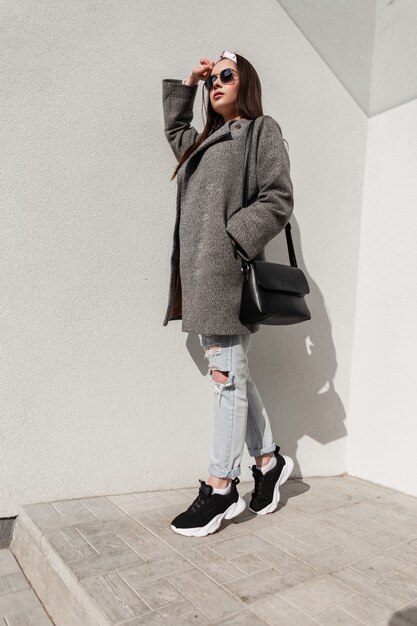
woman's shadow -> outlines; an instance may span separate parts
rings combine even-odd
[[[415,606],[410,606],[395,612],[393,614],[387,623],[387,626],[408,626],[417,625],[417,602],[414,602]]]
[[[293,216],[291,220],[291,231],[297,263],[304,273],[310,286],[310,292],[305,297],[312,319],[297,324],[277,326],[261,325],[259,331],[252,336],[249,358],[251,376],[258,388],[270,420],[276,443],[281,446],[280,453],[290,455],[295,462],[291,478],[302,479],[302,473],[297,458],[298,441],[306,436],[324,445],[347,436],[345,422],[346,412],[334,385],[337,363],[329,316],[323,297],[317,285],[307,271],[302,258],[299,228]],[[265,249],[266,260],[290,265],[285,232],[281,232]],[[185,344],[202,375],[207,374],[207,367],[197,334],[189,333]],[[287,496],[291,497],[309,489],[306,483],[290,481],[282,486],[280,504],[285,502]]]

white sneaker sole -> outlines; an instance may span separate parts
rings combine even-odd
[[[285,464],[282,471],[281,475],[278,480],[275,486],[273,496],[272,502],[268,505],[259,511],[255,511],[249,506],[249,510],[254,513],[263,515],[269,513],[273,511],[277,508],[280,498],[280,494],[279,487],[288,479],[292,472],[294,467],[294,463],[291,457],[284,455],[282,455],[285,460]]]
[[[223,519],[230,519],[240,514],[246,507],[246,502],[239,495],[239,500],[228,507],[224,512],[217,515],[204,527],[188,528],[177,528],[171,524],[171,529],[177,533],[186,536],[193,536],[200,537],[205,536],[214,532],[219,528]]]

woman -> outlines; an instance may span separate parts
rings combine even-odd
[[[265,260],[264,247],[285,227],[293,211],[293,192],[288,155],[279,125],[271,116],[263,115],[259,77],[250,62],[240,54],[224,51],[217,62],[203,58],[186,79],[163,79],[163,105],[165,134],[178,162],[173,178],[177,177],[177,209],[171,258],[171,273],[168,303],[163,325],[173,320],[182,320],[182,331],[197,333],[209,365],[208,371],[214,390],[214,435],[207,483],[201,479],[198,495],[187,509],[172,520],[172,531],[188,536],[204,536],[215,531],[224,518],[229,519],[243,511],[246,504],[237,492],[244,441],[256,462],[251,469],[256,484],[249,507],[253,513],[266,514],[276,509],[280,497],[279,488],[289,477],[294,465],[291,457],[279,455],[279,446],[274,442],[269,419],[256,386],[250,376],[247,357],[252,333],[259,331],[259,324],[243,324],[239,319],[242,284],[241,263],[236,250],[247,260]],[[203,96],[208,95],[205,127],[201,134],[191,125],[194,101],[200,80],[204,82]],[[254,124],[248,174],[248,206],[241,209],[245,140],[248,124],[253,118]]]

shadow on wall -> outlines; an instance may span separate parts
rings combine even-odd
[[[298,266],[303,270],[310,286],[310,292],[305,298],[311,313],[311,320],[292,325],[274,326],[261,325],[259,331],[253,335],[249,355],[249,367],[251,376],[259,390],[269,417],[276,442],[295,462],[293,477],[302,477],[296,454],[298,442],[305,435],[323,445],[346,436],[347,432],[344,422],[346,413],[340,398],[334,387],[334,379],[337,367],[335,348],[332,340],[331,325],[325,304],[319,289],[306,270],[302,257],[299,228],[293,215],[291,219],[291,231]],[[186,347],[202,375],[207,375],[207,365],[197,335],[189,332],[186,343]],[[290,265],[284,230],[274,240],[275,250],[266,249],[266,260]]]

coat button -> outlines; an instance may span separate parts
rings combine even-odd
[[[237,123],[236,122],[235,128],[241,128],[241,124]]]

